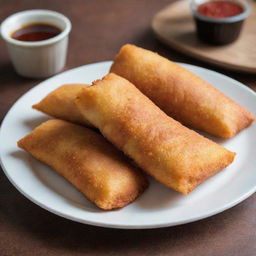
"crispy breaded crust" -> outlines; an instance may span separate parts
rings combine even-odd
[[[74,101],[76,97],[78,92],[87,85],[83,84],[67,84],[61,86],[50,93],[37,104],[36,104],[31,107],[51,116],[72,122],[88,126],[92,126],[87,119],[84,118],[79,111]]]
[[[156,179],[167,186],[185,194],[191,191],[202,182],[217,172],[229,165],[233,161],[235,154],[180,124],[180,123],[169,117],[144,95],[133,85],[125,79],[114,74],[110,73],[101,80],[95,81],[92,86],[82,89],[78,95],[76,102],[82,114],[94,125],[99,129],[104,136],[126,154],[132,158],[139,166]]]
[[[55,119],[47,121],[39,126],[32,132],[18,142],[18,146],[28,152],[37,159],[49,165],[64,177],[86,196],[91,201],[104,210],[109,210],[122,207],[130,203],[138,197],[144,190],[147,186],[147,181],[140,171],[129,163],[124,155],[117,150],[100,135],[90,129],[64,121]]]
[[[223,138],[230,138],[251,124],[256,119],[249,111],[237,103],[191,72],[184,68],[153,52],[128,44],[121,48],[115,59],[110,72],[113,72],[125,78],[135,85],[138,89],[146,95],[168,115],[184,124]]]

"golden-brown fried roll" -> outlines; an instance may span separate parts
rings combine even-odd
[[[139,166],[156,179],[167,186],[185,194],[189,193],[198,185],[206,179],[227,166],[233,161],[235,154],[227,150],[221,146],[188,129],[173,119],[169,117],[144,95],[133,85],[125,79],[114,74],[110,73],[101,80],[94,82],[92,86],[85,88],[81,90],[76,101],[79,108],[84,116],[101,131],[103,135],[127,155],[134,159]]]
[[[76,104],[74,102],[78,92],[87,85],[83,84],[67,84],[61,86],[50,93],[37,104],[36,104],[31,107],[51,116],[72,122],[78,123],[79,124],[83,124],[87,126],[92,126],[87,119],[82,116],[77,108]]]
[[[63,176],[87,197],[91,201],[99,207],[106,210],[123,207],[137,198],[147,186],[147,182],[145,178],[138,169],[127,162],[126,158],[122,153],[117,150],[100,135],[90,129],[64,121],[55,119],[47,121],[39,126],[32,132],[18,142],[18,146],[27,151],[34,157],[50,166]]]
[[[230,138],[253,122],[255,117],[246,109],[229,98],[209,84],[191,72],[182,67],[155,53],[132,45],[124,45],[117,55],[111,69],[111,71],[125,78],[135,85],[138,89],[146,95],[168,115],[188,126],[198,129],[223,138]]]

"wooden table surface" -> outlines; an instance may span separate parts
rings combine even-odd
[[[256,221],[256,198],[255,194],[235,207],[215,216],[199,221],[181,226],[151,230],[119,230],[96,227],[76,223],[54,215],[34,204],[19,193],[10,183],[0,169],[0,256],[61,255],[134,255],[211,256],[256,256],[256,237],[255,233]],[[171,2],[171,0],[72,0],[46,0],[42,1],[24,0],[0,0],[0,22],[12,13],[27,9],[51,9],[63,13],[69,17],[73,26],[70,38],[69,52],[67,62],[66,69],[98,61],[111,60],[121,45],[129,42],[156,51],[172,60],[189,63],[212,69],[232,77],[256,90],[256,75],[239,74],[214,67],[185,56],[166,47],[156,40],[150,28],[151,17],[158,11]],[[3,40],[0,40],[0,121],[2,121],[6,113],[12,105],[21,95],[41,81],[22,78],[15,73],[10,62]]]

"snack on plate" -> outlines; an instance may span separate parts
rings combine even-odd
[[[235,154],[180,124],[180,123],[169,117],[127,80],[117,75],[110,73],[101,80],[95,81],[92,86],[87,87],[81,90],[76,101],[81,112],[93,125],[99,129],[104,136],[126,154],[132,158],[140,167],[157,180],[167,186],[185,194],[189,193],[198,185],[205,180],[227,166],[233,161]]]
[[[184,68],[153,52],[128,44],[121,48],[115,59],[110,71],[125,78],[135,85],[138,89],[148,97],[168,115],[184,124],[209,133],[210,134],[224,138],[231,138],[253,122],[255,118],[250,112],[240,105],[191,72]]]
[[[50,93],[37,104],[33,105],[33,108],[51,116],[72,122],[88,126],[92,126],[87,119],[84,118],[80,113],[74,101],[76,97],[78,92],[87,85],[83,84],[67,84],[61,86]]]
[[[28,152],[37,159],[45,163],[51,167],[64,177],[86,196],[89,200],[95,203],[99,207],[106,210],[123,207],[137,198],[144,190],[147,186],[147,181],[140,171],[135,167],[129,163],[125,156],[104,139],[102,136],[90,129],[61,120],[56,119],[47,121],[39,126],[33,131],[18,142],[18,146]]]

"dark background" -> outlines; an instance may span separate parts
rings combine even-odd
[[[21,195],[10,183],[0,168],[0,256],[19,255],[63,255],[139,255],[206,256],[256,256],[256,237],[255,233],[256,221],[256,196],[254,195],[237,206],[213,217],[193,223],[175,227],[150,230],[119,230],[94,227],[73,222],[54,215],[40,208]],[[132,43],[153,50],[175,61],[185,62],[215,70],[234,78],[252,88],[256,90],[256,76],[252,75],[235,73],[215,67],[188,57],[168,48],[156,40],[150,28],[151,17],[166,5],[172,2],[172,0],[56,0],[18,0],[0,0],[0,23],[12,13],[28,9],[49,9],[58,11],[68,16],[73,26],[70,38],[69,53],[65,70],[89,63],[113,59],[114,55],[123,44]],[[42,81],[23,78],[17,75],[13,69],[6,51],[3,40],[0,40],[0,122],[2,121],[7,111],[18,98],[29,89]]]

